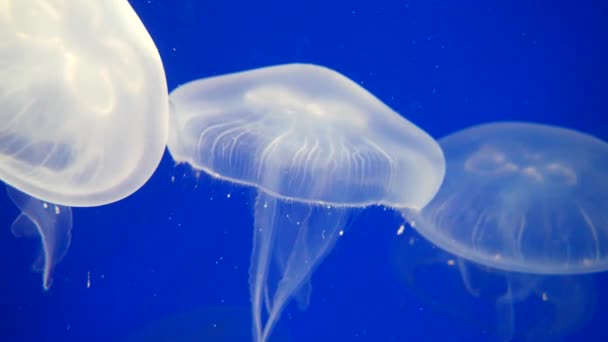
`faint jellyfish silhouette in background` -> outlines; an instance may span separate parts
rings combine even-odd
[[[476,334],[488,340],[507,341],[511,340],[532,341],[561,340],[582,328],[592,320],[596,306],[596,288],[593,277],[586,275],[544,275],[520,273],[501,270],[473,263],[437,248],[425,239],[420,237],[415,230],[406,229],[391,247],[393,267],[398,278],[405,286],[404,295],[413,297],[424,307],[428,317],[444,316],[443,325],[447,331],[445,338],[458,340],[471,339],[471,334]]]
[[[217,306],[203,306],[194,310],[175,313],[171,312],[164,317],[151,321],[144,326],[134,326],[135,330],[131,332],[124,342],[176,341],[246,341],[250,336],[250,332],[242,327],[250,321],[250,311],[248,306],[231,306],[224,303]],[[279,341],[289,342],[293,340],[286,329],[280,327],[273,332],[273,338]]]
[[[22,223],[28,218],[39,228],[44,247],[52,249],[43,253],[47,258],[60,257],[68,249],[71,226],[71,206],[97,206],[117,201],[136,191],[148,180],[160,162],[168,134],[168,94],[164,71],[158,51],[143,25],[127,1],[92,2],[23,0],[3,2],[0,7],[0,73],[2,81],[0,88],[0,180],[8,184],[10,197],[24,211],[13,227],[15,232],[29,224]],[[45,269],[45,287],[49,284],[51,267]],[[60,213],[53,219],[52,208],[60,208]],[[45,260],[46,265],[53,265],[59,260]]]
[[[436,193],[444,174],[444,161],[442,153],[435,141],[426,133],[393,111],[368,92],[337,72],[315,65],[291,64],[265,68],[191,82],[170,93],[171,113],[168,149],[176,162],[184,162],[213,176],[239,184],[253,186],[258,189],[254,212],[254,242],[250,266],[250,294],[252,302],[253,338],[258,341],[267,340],[288,300],[295,296],[303,307],[307,305],[311,273],[331,249],[355,210],[376,204],[421,209]]]
[[[504,122],[480,125],[457,132],[439,140],[446,159],[446,176],[440,190],[428,205],[419,211],[403,210],[403,215],[420,234],[441,248],[462,258],[479,264],[506,271],[508,282],[506,294],[496,303],[500,316],[512,318],[504,323],[506,331],[513,331],[512,302],[526,298],[538,285],[539,275],[570,275],[600,272],[608,269],[608,143],[589,135],[568,129],[529,123]],[[466,262],[458,262],[466,287],[474,293]]]

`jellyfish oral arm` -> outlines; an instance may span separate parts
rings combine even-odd
[[[259,191],[254,210],[254,245],[251,257],[250,274],[250,290],[252,305],[254,341],[266,341],[279,319],[281,313],[292,297],[300,300],[300,308],[307,305],[310,277],[315,269],[335,244],[344,226],[349,208],[328,206],[280,199]],[[304,295],[296,296],[303,291]]]
[[[22,213],[13,221],[12,228],[13,235],[20,237],[39,237],[41,241],[41,250],[39,256],[33,266],[34,271],[41,272],[43,277],[43,289],[48,290],[52,283],[52,274],[55,265],[62,260],[69,248],[71,241],[72,219],[72,212],[70,207],[57,205],[45,202],[19,191],[7,185],[7,192],[9,197]]]

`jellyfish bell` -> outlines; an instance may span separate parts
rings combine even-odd
[[[175,161],[188,163],[213,175],[239,183],[253,185],[279,198],[330,204],[358,206],[381,203],[402,207],[419,208],[433,196],[443,175],[441,152],[426,133],[388,108],[367,91],[338,73],[322,67],[303,64],[290,64],[194,81],[171,92],[172,126],[169,136],[168,148]],[[401,191],[417,183],[417,191]]]
[[[151,38],[128,2],[115,0],[98,2],[24,0],[3,2],[0,6],[0,73],[2,80],[0,87],[0,179],[7,184],[41,200],[68,206],[97,206],[120,200],[139,189],[154,172],[163,154],[168,132],[168,93],[161,59]]]
[[[28,236],[35,231],[41,238],[43,250],[35,268],[43,271],[44,287],[49,288],[52,268],[63,256],[69,247],[72,224],[71,207],[97,206],[118,201],[139,189],[154,172],[164,152],[168,131],[168,95],[164,71],[158,51],[142,23],[127,1],[118,0],[100,1],[43,1],[22,0],[0,2],[0,128],[0,181],[6,183],[9,196],[22,212],[13,225],[13,232],[18,236]]]
[[[346,225],[353,210],[374,204],[421,209],[435,194],[444,175],[444,160],[441,150],[429,135],[393,111],[370,93],[339,73],[320,66],[305,64],[287,64],[194,81],[172,91],[170,95],[171,113],[168,148],[175,161],[186,163],[209,174],[239,184],[257,187],[258,193],[254,209],[254,244],[251,258],[250,275],[254,339],[266,341],[288,300],[297,295],[304,307],[308,297],[308,281],[313,270],[329,251]]]
[[[446,177],[438,193],[426,207],[419,211],[403,211],[404,215],[422,235],[438,246],[461,257],[480,264],[511,271],[540,274],[570,274],[598,272],[608,269],[608,152],[608,143],[589,135],[569,129],[531,123],[504,122],[480,125],[457,132],[438,140],[446,156]]]

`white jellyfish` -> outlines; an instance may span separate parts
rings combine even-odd
[[[446,176],[436,196],[421,210],[402,210],[403,215],[420,234],[442,249],[456,256],[458,268],[465,286],[471,294],[476,294],[470,264],[488,267],[491,273],[502,273],[507,281],[506,292],[496,301],[496,310],[502,321],[501,339],[511,339],[514,329],[513,303],[527,298],[533,294],[539,294],[542,300],[552,299],[556,309],[557,321],[561,328],[572,325],[587,310],[585,305],[566,305],[576,298],[578,303],[588,303],[581,295],[591,291],[574,291],[589,288],[581,275],[608,270],[608,143],[592,136],[569,129],[539,124],[515,122],[502,122],[473,126],[438,140],[446,159]],[[568,284],[573,291],[568,292],[563,284]],[[551,297],[551,292],[560,294]]]
[[[237,183],[257,187],[258,193],[254,209],[254,243],[250,267],[250,291],[252,306],[254,340],[266,341],[288,300],[296,295],[306,305],[308,282],[313,270],[333,246],[353,210],[375,204],[420,209],[434,196],[444,175],[444,161],[442,153],[435,141],[422,130],[393,111],[368,92],[339,73],[320,66],[301,64],[292,64],[265,68],[191,82],[170,93],[171,113],[168,147],[173,158],[216,177]]]
[[[446,177],[438,193],[426,207],[419,211],[403,210],[404,215],[422,235],[441,248],[468,260],[500,269],[538,274],[573,274],[597,272],[608,269],[608,143],[589,135],[563,128],[537,124],[505,122],[480,125],[457,132],[438,140],[446,156]]]
[[[29,218],[39,229],[47,259],[63,255],[68,248],[71,225],[70,206],[97,206],[117,201],[133,193],[145,183],[155,170],[163,154],[168,132],[168,94],[164,71],[158,51],[143,25],[127,1],[118,0],[100,1],[66,1],[6,0],[0,2],[0,145],[0,180],[10,186],[9,195],[24,212],[13,227],[22,226],[21,221]],[[58,217],[51,211],[32,206],[57,206],[62,214]],[[45,284],[49,284],[50,267],[45,267]],[[30,209],[40,214],[36,220],[28,214]],[[17,190],[32,197],[29,201],[17,194]],[[53,265],[58,260],[46,260],[47,265]],[[66,250],[50,253],[60,247]]]

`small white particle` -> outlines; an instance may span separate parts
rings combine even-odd
[[[397,235],[402,235],[404,233],[405,227],[406,226],[402,225],[398,228],[397,233]]]

